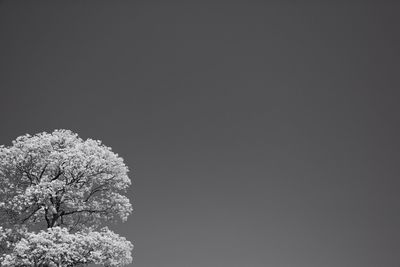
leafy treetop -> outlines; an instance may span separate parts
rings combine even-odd
[[[99,141],[90,139],[84,140],[74,133],[68,130],[56,130],[51,133],[44,132],[32,136],[28,134],[17,138],[10,147],[0,146],[0,220],[7,234],[0,235],[0,241],[8,240],[7,246],[0,246],[0,251],[14,251],[18,246],[18,242],[35,240],[37,236],[27,231],[46,229],[43,233],[49,234],[60,233],[56,231],[66,231],[71,235],[77,234],[89,236],[99,232],[93,232],[106,222],[117,219],[125,221],[132,211],[132,205],[124,193],[131,183],[127,174],[129,170],[121,157]],[[18,265],[15,261],[13,266],[41,266],[55,261],[42,260],[42,265]],[[130,242],[121,239],[121,244],[126,241],[125,251],[132,249]],[[10,253],[7,260],[3,264],[11,262]],[[105,236],[104,232],[97,236]],[[33,261],[26,259],[25,263]],[[61,230],[50,230],[52,228]]]

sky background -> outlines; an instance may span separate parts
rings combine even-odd
[[[400,4],[395,1],[154,1],[0,1],[0,144],[8,145],[19,135],[63,128],[76,132],[83,138],[99,139],[123,157],[130,168],[133,185],[129,192],[135,211],[126,223],[113,226],[114,230],[134,242],[134,267],[155,267],[396,267],[400,266],[400,163],[400,107],[399,103],[400,67]]]

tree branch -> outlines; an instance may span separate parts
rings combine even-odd
[[[40,210],[41,207],[39,205],[29,216],[22,220],[22,223],[24,223],[28,220],[39,210]]]
[[[39,180],[40,178],[40,181],[43,176],[48,165],[47,162],[41,172],[40,176],[39,174]]]
[[[102,187],[109,185],[107,184],[104,184],[100,185],[97,187],[92,191],[90,193],[85,199],[84,202],[87,202],[90,198],[91,197],[96,193],[101,191],[105,191],[107,189],[102,189]]]
[[[92,213],[101,213],[106,212],[110,209],[94,210],[89,209],[85,209],[83,210],[77,210],[66,212],[65,211],[64,215],[69,215],[79,213],[85,213],[83,212]]]
[[[56,175],[54,175],[56,176],[52,178],[51,181],[53,181],[59,178],[61,174],[62,175],[64,173],[61,169],[61,168],[58,167],[58,171]]]

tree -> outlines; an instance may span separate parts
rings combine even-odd
[[[131,183],[127,174],[129,170],[121,157],[99,141],[90,139],[84,140],[70,130],[56,130],[51,133],[44,132],[32,136],[28,134],[17,138],[10,147],[0,146],[0,223],[0,261],[2,266],[82,266],[93,263],[108,266],[121,266],[132,262],[131,251],[133,247],[130,242],[104,227],[106,223],[120,219],[125,222],[133,210],[129,200],[124,194]]]

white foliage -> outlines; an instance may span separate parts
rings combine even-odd
[[[30,266],[34,264],[41,266],[45,265],[50,266],[75,266],[79,264],[86,264],[91,263],[98,264],[102,264],[106,266],[121,266],[132,262],[131,251],[133,247],[131,243],[124,238],[112,232],[106,228],[101,229],[101,231],[92,231],[78,232],[71,235],[66,228],[54,227],[37,233],[27,232],[14,246],[12,252],[5,256],[2,263],[3,266]]]
[[[72,259],[81,261],[85,258],[89,262],[101,263],[107,266],[118,266],[131,261],[130,251],[132,247],[131,243],[108,230],[94,231],[102,224],[118,218],[125,222],[132,211],[132,205],[124,193],[131,183],[127,174],[128,170],[122,158],[100,142],[92,139],[83,140],[76,134],[68,130],[56,130],[52,133],[43,133],[18,137],[9,147],[0,146],[0,221],[5,228],[0,228],[0,253],[5,255],[2,266],[35,266],[37,260],[57,265],[56,257],[60,262],[67,262]],[[37,228],[48,229],[37,233],[30,231]],[[59,266],[71,266],[65,263]]]

